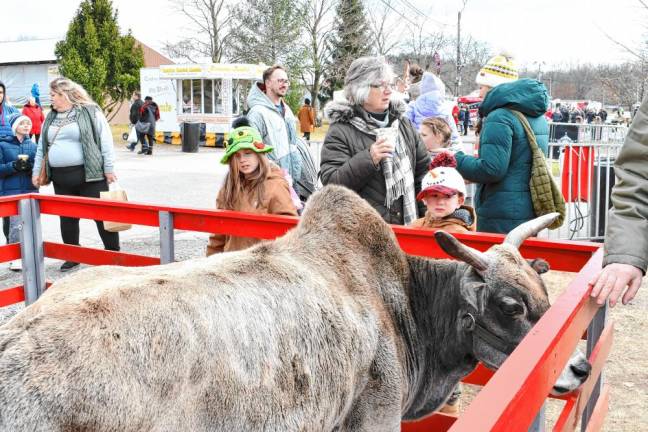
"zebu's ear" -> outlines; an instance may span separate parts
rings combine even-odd
[[[465,262],[475,268],[478,272],[482,273],[486,271],[489,265],[489,259],[484,253],[460,243],[454,236],[442,231],[438,231],[434,234],[437,242],[442,249],[449,255],[457,259]]]
[[[555,212],[553,213],[549,213],[524,223],[518,226],[508,233],[503,243],[510,244],[517,248],[529,237],[534,236],[543,229],[551,225],[560,215],[559,213]]]
[[[535,258],[537,259],[528,259],[527,261],[532,268],[539,274],[542,274],[548,272],[550,268],[549,264],[546,260],[539,258]]]

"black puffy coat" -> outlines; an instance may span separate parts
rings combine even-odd
[[[321,180],[324,185],[331,183],[345,186],[353,190],[374,207],[388,224],[404,224],[402,196],[392,204],[388,210],[385,205],[386,189],[384,176],[380,168],[374,165],[368,149],[375,141],[375,137],[357,129],[349,121],[355,116],[366,117],[366,113],[362,108],[345,103],[331,102],[324,110],[331,123],[322,147],[320,171]],[[389,104],[389,125],[400,118],[400,132],[406,139],[406,148],[415,178],[415,189],[417,195],[420,190],[422,178],[426,174],[430,159],[417,131],[409,120],[403,116],[405,104]],[[419,217],[425,215],[425,205],[421,202],[417,202]]]

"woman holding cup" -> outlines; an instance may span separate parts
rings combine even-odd
[[[426,174],[429,157],[417,131],[408,119],[403,116],[406,107],[403,101],[395,97],[396,76],[382,57],[362,57],[353,62],[346,74],[344,91],[345,101],[329,103],[325,108],[325,113],[331,122],[322,148],[320,173],[323,184],[340,184],[354,190],[379,212],[385,221],[392,224],[408,224],[425,213],[425,209],[415,198],[420,189],[422,177]]]

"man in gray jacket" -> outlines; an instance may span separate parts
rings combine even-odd
[[[648,266],[648,96],[641,105],[632,123],[623,146],[614,164],[617,181],[612,191],[611,199],[613,206],[609,211],[605,243],[604,268],[589,282],[593,287],[591,296],[597,299],[597,303],[601,305],[609,298],[609,303],[612,308],[621,296],[623,304],[630,302],[636,294]]]
[[[268,154],[269,158],[287,171],[295,182],[301,179],[302,167],[302,160],[297,145],[298,137],[296,127],[296,119],[289,106],[285,103],[284,98],[288,91],[290,84],[286,71],[282,66],[276,65],[265,70],[263,74],[263,81],[253,85],[247,99],[249,109],[247,116],[251,125],[259,131],[265,144],[271,146],[275,149]],[[305,197],[304,191],[299,190],[298,185],[294,183],[295,189],[300,196]]]

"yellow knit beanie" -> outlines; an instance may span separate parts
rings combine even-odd
[[[476,84],[492,87],[496,87],[497,85],[514,81],[518,79],[518,72],[517,65],[509,55],[501,54],[490,58],[486,65],[481,68],[477,75],[476,80]]]

